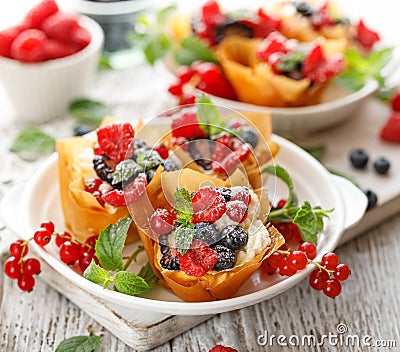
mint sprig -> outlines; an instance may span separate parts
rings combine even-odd
[[[96,336],[75,336],[64,340],[60,342],[55,351],[56,352],[98,352],[101,345],[101,341],[100,337]]]
[[[294,188],[292,180],[287,171],[280,166],[271,166],[266,167],[262,170],[263,174],[265,172],[275,176],[282,180],[289,187],[289,195],[286,203],[283,208],[272,210],[268,217],[268,222],[293,222],[298,226],[302,239],[317,244],[318,235],[323,229],[323,219],[328,216],[329,213],[333,211],[333,209],[325,210],[318,206],[312,207],[310,203],[306,201],[299,208],[297,198],[294,192]]]
[[[203,61],[208,62],[217,63],[218,61],[213,52],[202,40],[194,36],[190,36],[185,38],[181,41],[180,46],[175,55],[175,59],[178,64],[188,66],[192,65],[196,61]]]
[[[119,292],[130,295],[136,295],[149,290],[149,286],[143,278],[138,275],[131,272],[125,271],[120,271],[115,274],[114,279],[114,289]]]
[[[209,98],[204,95],[200,95],[196,97],[196,103],[198,103],[197,117],[199,122],[199,125],[208,137],[213,137],[218,135],[223,132],[227,131],[227,125],[226,121],[222,120],[220,113],[218,109],[212,102]]]
[[[191,223],[186,225],[182,225],[175,230],[174,235],[174,240],[177,248],[182,255],[184,255],[190,248],[193,240],[195,236],[195,232],[194,227]]]
[[[163,160],[159,154],[154,150],[149,149],[151,150],[144,150],[139,152],[136,161],[139,166],[143,168],[142,169],[146,171],[157,167],[163,163]]]
[[[136,178],[139,174],[139,173],[143,172],[143,168],[139,165],[133,160],[132,159],[128,159],[122,161],[117,165],[113,174],[112,184],[114,185],[121,182],[127,182],[132,179]]]
[[[93,99],[81,98],[83,99],[78,99],[72,102],[69,107],[69,112],[72,116],[76,118],[81,122],[85,123],[95,128],[99,125],[104,118],[112,114],[112,108],[108,105],[100,101],[92,100]]]
[[[175,192],[174,193],[174,207],[176,212],[178,216],[177,222],[182,224],[185,225],[189,224],[193,216],[193,209],[192,205],[191,196],[187,190],[183,188],[177,188]]]

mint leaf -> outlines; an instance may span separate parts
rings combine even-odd
[[[186,189],[182,188],[177,188],[175,192],[174,193],[174,207],[179,217],[177,221],[183,224],[188,224],[191,220],[193,216],[193,208],[190,194],[189,193]]]
[[[335,78],[335,83],[340,86],[348,90],[352,91],[356,91],[360,89],[364,86],[366,82],[366,78],[365,74],[354,70],[346,70],[341,73]]]
[[[129,217],[119,220],[116,224],[107,226],[104,230],[101,231],[98,239],[95,246],[96,255],[100,263],[105,269],[113,271],[117,270],[121,270],[123,266],[122,259],[122,251],[126,240],[127,232],[132,221],[133,220]]]
[[[220,113],[217,107],[213,104],[209,98],[203,95],[201,95],[196,98],[196,103],[199,103],[197,113],[197,117],[199,121],[199,125],[207,136],[216,138],[215,137],[222,132],[226,132],[226,122],[221,119]],[[236,135],[239,131],[234,131]]]
[[[127,182],[131,179],[136,178],[139,173],[143,172],[143,171],[142,167],[138,165],[135,161],[131,159],[127,159],[122,161],[117,165],[113,174],[112,184],[114,185],[121,182]]]
[[[294,188],[292,180],[290,176],[285,169],[280,166],[270,165],[266,167],[261,171],[262,173],[266,172],[277,177],[283,181],[288,186],[289,190],[289,196],[288,196],[286,204],[284,208],[287,208],[294,205],[297,205],[297,198],[295,194],[294,193]]]
[[[115,274],[114,279],[114,287],[118,292],[123,293],[129,295],[136,295],[149,290],[150,288],[149,286],[143,278],[131,272],[124,271],[120,271]]]
[[[100,337],[96,336],[76,336],[64,340],[60,342],[55,351],[56,352],[98,352],[101,345],[101,341]]]
[[[88,280],[94,283],[103,285],[103,288],[107,288],[109,285],[113,280],[109,272],[95,263],[93,259],[90,264],[84,272],[83,276]]]
[[[170,48],[171,44],[167,36],[163,33],[159,33],[151,36],[147,37],[144,45],[143,46],[143,52],[147,61],[152,65],[154,65],[155,61],[160,58],[164,57]]]
[[[190,66],[193,62],[198,61],[203,61],[217,63],[217,60],[212,50],[200,39],[193,36],[190,36],[183,39],[180,44],[180,48],[178,50],[175,55],[175,59],[177,63],[181,65]]]
[[[80,121],[88,124],[93,127],[97,127],[101,122],[104,118],[112,114],[112,108],[109,106],[99,101],[84,98],[82,99],[78,99],[72,102],[69,107],[69,113]]]
[[[146,281],[150,288],[154,287],[157,282],[158,282],[158,278],[155,274],[149,262],[147,262],[140,270],[138,275],[144,279]]]
[[[29,160],[35,160],[39,157],[43,155],[49,154],[55,151],[55,139],[45,133],[38,128],[33,126],[34,127],[29,127],[20,132],[10,147],[10,151],[17,154],[24,159]]]
[[[154,150],[144,150],[139,152],[136,161],[139,166],[143,168],[144,171],[149,170],[157,167],[163,163],[163,160],[159,154]]]
[[[326,147],[322,145],[319,146],[307,147],[302,148],[306,151],[312,156],[318,160],[320,160],[324,153],[325,153],[326,149]]]
[[[194,226],[190,224],[188,225],[182,225],[175,230],[174,235],[175,245],[176,243],[177,248],[182,255],[184,255],[191,246],[193,240],[195,236],[195,231],[193,227]]]

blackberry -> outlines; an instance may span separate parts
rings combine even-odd
[[[388,173],[390,167],[390,163],[386,158],[382,157],[377,159],[376,159],[373,165],[376,172],[381,175],[384,175]]]
[[[95,155],[93,159],[93,161],[94,169],[98,177],[102,180],[107,182],[111,185],[112,184],[113,174],[114,170],[107,165],[102,156]]]
[[[200,222],[195,225],[194,230],[195,228],[195,238],[204,242],[208,244],[209,245],[211,245],[215,243],[220,239],[218,230],[213,224],[206,222]]]
[[[299,1],[301,2],[295,2],[296,11],[303,16],[308,17],[312,16],[314,13],[315,12],[311,5],[303,1]]]
[[[170,270],[180,270],[179,259],[177,256],[172,256],[172,254],[170,250],[168,252],[163,255],[160,261],[160,265],[165,269]]]
[[[246,246],[246,245],[248,241],[248,235],[246,231],[241,227],[237,225],[227,225],[221,232],[221,237],[222,239],[218,243],[230,249],[235,250],[239,250]]]
[[[167,246],[169,245],[168,236],[170,234],[164,234],[159,236],[158,241],[161,245]]]
[[[170,250],[169,246],[165,245],[161,245],[160,248],[161,254],[163,254],[163,255],[169,252]]]
[[[367,211],[375,207],[377,203],[378,199],[376,193],[369,189],[366,189],[362,192],[367,196],[368,202],[367,209],[366,209]]]
[[[216,264],[214,265],[213,270],[219,271],[233,268],[235,266],[236,260],[236,255],[235,251],[226,247],[222,245],[217,245],[213,248],[218,254],[218,260]]]
[[[230,188],[226,188],[222,187],[224,188],[217,188],[217,190],[224,198],[226,202],[229,202],[231,198],[231,190]]]
[[[204,169],[206,170],[210,170],[212,162],[211,158],[210,147],[208,141],[209,140],[205,140],[201,139],[203,140],[194,140],[189,142],[188,145],[188,150],[193,160]],[[204,141],[205,143],[202,142]]]
[[[362,169],[365,168],[369,160],[369,156],[368,155],[364,150],[360,149],[355,149],[357,150],[353,150],[350,155],[350,160],[354,168],[358,169]]]
[[[83,124],[79,124],[74,127],[73,132],[74,136],[82,136],[92,131],[92,128],[90,126]]]
[[[168,158],[164,163],[164,171],[169,172],[175,171],[180,169],[179,168],[178,166],[172,159]]]
[[[242,131],[238,136],[242,141],[251,145],[253,149],[257,146],[259,138],[258,135],[254,129],[250,127],[242,127]]]
[[[221,25],[216,26],[214,30],[216,41],[218,43],[220,43],[225,38],[233,35],[248,38],[253,38],[254,36],[254,29],[249,26],[245,24],[238,21],[233,21],[231,22],[225,23]]]
[[[151,170],[147,170],[146,173],[147,183],[149,184],[153,178],[155,174],[155,170],[153,169],[149,169]]]

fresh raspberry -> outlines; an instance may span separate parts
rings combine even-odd
[[[12,43],[15,39],[22,31],[26,29],[24,26],[20,25],[16,26],[14,26],[6,29],[2,31],[0,31],[0,56],[11,58],[10,49]]]
[[[75,53],[79,50],[79,48],[71,44],[67,43],[54,39],[48,39],[45,43],[45,45],[46,59],[51,60],[65,57],[71,55]]]
[[[210,248],[207,244],[203,242],[198,240],[194,240],[192,244],[192,248],[187,251],[183,256],[178,252],[180,268],[188,275],[199,277],[205,275],[208,271],[212,269],[218,260],[218,253],[214,250]]]
[[[231,150],[235,148],[238,144],[234,142],[238,140],[227,134],[223,134],[222,136],[218,138],[215,142],[212,158],[213,161],[220,162],[229,154]]]
[[[325,4],[321,6],[318,10],[314,12],[313,16],[311,18],[311,22],[315,29],[318,30],[325,26],[330,26],[335,24],[335,22],[329,12],[328,7],[328,2],[325,3]]]
[[[253,36],[256,38],[260,38],[264,39],[266,37],[271,33],[279,30],[281,26],[281,20],[273,17],[269,15],[260,7],[257,11],[257,16],[254,20],[252,19],[246,19],[240,20],[240,24],[241,23],[249,27],[253,30]]]
[[[159,143],[161,144],[157,144],[153,149],[159,154],[162,159],[168,159],[169,155],[169,150],[167,146],[163,143]]]
[[[209,222],[213,223],[223,216],[226,210],[226,203],[224,198],[222,195],[218,194],[215,198],[213,202],[205,209],[199,212],[195,213],[192,219],[193,224],[194,223],[203,222]]]
[[[44,32],[46,33],[49,38],[61,40],[65,42],[69,42],[72,41],[71,37],[72,33],[80,27],[78,21],[77,15],[61,12],[57,12],[44,20],[41,27]]]
[[[223,172],[229,174],[233,171],[238,167],[240,163],[247,159],[251,152],[250,146],[243,144],[238,148],[230,153],[220,162],[212,162],[212,169],[216,172]]]
[[[95,193],[93,192],[98,191],[103,182],[101,179],[97,178],[90,178],[85,181],[85,191],[91,193]]]
[[[166,209],[157,208],[153,214],[151,215],[150,220],[149,219],[151,229],[157,234],[160,235],[167,234],[171,232],[174,228],[173,224],[174,222],[174,216]]]
[[[47,37],[45,33],[40,30],[36,29],[28,29],[21,32],[15,39],[12,43],[10,48],[10,52],[11,58],[24,62],[37,62],[42,61],[46,59],[46,54],[45,45]]]
[[[288,51],[285,45],[286,41],[286,37],[279,32],[273,32],[267,36],[261,44],[257,50],[257,54],[260,59],[268,63],[271,55],[277,53],[282,54],[286,54]]]
[[[132,125],[126,122],[124,123],[115,123],[108,125],[104,126],[97,130],[97,136],[100,147],[107,156],[115,162],[118,163],[122,161],[127,157],[129,157],[127,153],[130,146],[134,137],[134,131]]]
[[[196,113],[187,109],[179,112],[178,116],[174,117],[171,128],[172,128],[172,136],[176,138],[183,137],[187,139],[191,139],[197,137],[206,137],[205,132],[201,128],[198,121]]]
[[[89,31],[85,28],[81,26],[80,26],[72,28],[71,36],[70,38],[73,44],[77,45],[79,49],[82,49],[89,45],[89,44],[91,40],[91,35]]]
[[[234,200],[229,202],[226,204],[226,213],[229,218],[230,219],[238,224],[242,222],[246,219],[248,211],[248,208],[244,202],[238,200]]]
[[[203,6],[201,10],[201,17],[203,21],[206,26],[216,26],[222,24],[225,20],[225,16],[222,12],[216,0],[211,0],[206,2]]]
[[[168,92],[172,95],[176,97],[179,97],[183,95],[183,86],[181,82],[171,84],[168,88]]]
[[[374,45],[376,42],[380,41],[380,37],[378,33],[368,28],[364,23],[362,19],[361,18],[356,26],[356,40],[367,50],[371,50],[371,49]]]
[[[196,191],[192,197],[192,204],[194,213],[195,213],[199,212],[208,208],[220,194],[215,188],[208,186],[201,188],[197,191]]]
[[[382,129],[380,133],[380,138],[385,141],[388,142],[396,143],[400,143],[400,112],[393,112]]]
[[[196,101],[196,96],[192,94],[184,94],[180,97],[179,101],[179,105],[190,105],[195,103]]]
[[[391,99],[391,106],[394,112],[400,112],[400,92],[397,92],[396,95],[395,93]]]
[[[183,66],[179,68],[177,73],[179,80],[182,84],[184,84],[190,81],[196,73],[196,71],[192,68],[187,66]]]
[[[238,200],[242,202],[248,207],[251,201],[251,196],[248,188],[243,186],[236,186],[231,188],[231,196],[230,200],[233,201]]]
[[[102,196],[103,200],[107,203],[114,207],[122,207],[126,206],[125,197],[125,192],[121,190],[115,189],[109,192],[108,192]]]
[[[221,345],[216,345],[208,352],[239,352],[235,349],[230,347],[228,347]]]
[[[146,192],[147,182],[147,178],[145,173],[141,173],[129,184],[124,188],[126,203],[129,205],[136,201],[137,200]]]
[[[26,16],[24,20],[24,24],[25,24],[30,28],[40,29],[42,24],[45,19],[59,11],[59,9],[55,0],[43,0],[30,10]]]

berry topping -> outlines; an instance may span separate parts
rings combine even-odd
[[[192,200],[194,215],[192,219],[193,223],[205,222],[209,222],[213,223],[223,216],[226,210],[226,203],[224,197],[220,195],[218,191],[210,187],[205,187],[196,192]],[[201,191],[205,189],[213,189],[213,192],[209,191]],[[206,193],[214,195],[210,197],[205,197]]]
[[[124,188],[126,202],[128,205],[131,204],[137,200],[146,192],[147,182],[147,177],[145,173],[141,173],[129,184]]]
[[[173,120],[171,125],[172,131],[172,136],[176,138],[181,137],[188,139],[199,137],[205,137],[205,132],[200,128],[199,122],[197,118],[197,114],[191,110],[187,109],[183,109]]]
[[[93,166],[94,170],[99,178],[104,181],[108,182],[111,186],[112,183],[114,170],[107,165],[103,157],[98,155],[95,155],[93,159]],[[95,189],[94,191],[90,193],[92,193],[96,191]]]
[[[0,31],[0,56],[7,57],[7,58],[11,57],[10,48],[12,43],[19,34],[25,29],[24,26],[14,26]]]
[[[323,255],[321,262],[322,265],[326,267],[326,269],[331,270],[333,270],[338,266],[339,262],[338,256],[334,253],[327,253]]]
[[[312,16],[314,14],[314,10],[312,6],[308,3],[303,1],[298,1],[300,2],[294,2],[295,8],[296,6],[296,11],[303,16],[308,17]]]
[[[173,224],[175,219],[173,215],[169,211],[165,209],[157,208],[150,218],[150,226],[151,228],[156,234],[161,235],[167,234],[171,232],[174,228]]]
[[[41,27],[43,31],[47,34],[49,38],[65,41],[71,40],[71,35],[75,29],[79,28],[78,17],[72,14],[61,12],[57,12],[44,20]]]
[[[40,61],[45,60],[46,56],[45,44],[47,37],[45,33],[40,30],[36,29],[28,29],[21,32],[15,39],[12,43],[10,49],[10,54],[12,58],[24,62],[36,62]]]
[[[375,207],[377,203],[378,199],[376,193],[373,191],[369,189],[367,189],[363,190],[363,192],[367,197],[368,200],[367,211]]]
[[[218,25],[224,22],[225,18],[225,17],[220,8],[216,0],[210,0],[205,3],[201,9],[201,17],[204,23],[208,26],[213,26]]]
[[[223,196],[226,202],[229,202],[231,199],[231,189],[229,188],[217,188],[216,190]]]
[[[46,229],[44,228],[39,228],[34,234],[34,240],[39,246],[43,247],[47,245],[50,242],[52,233]]]
[[[230,269],[234,267],[236,262],[236,255],[235,251],[226,247],[222,245],[218,244],[213,247],[213,248],[218,254],[218,260],[212,269],[218,271]]]
[[[251,196],[248,188],[243,186],[236,186],[231,188],[231,201],[235,201],[238,200],[243,202],[248,207],[251,201]]]
[[[101,179],[97,178],[90,178],[85,181],[85,191],[90,193],[94,193],[95,191],[99,191],[99,187],[101,186],[103,182]]]
[[[376,172],[381,175],[384,175],[388,173],[390,167],[390,163],[386,158],[382,157],[377,159],[376,159],[373,165]]]
[[[160,155],[162,159],[167,159],[169,156],[169,150],[167,146],[164,144],[162,143],[155,145],[153,149]]]
[[[244,202],[238,200],[234,200],[229,202],[228,202],[226,206],[226,215],[233,221],[239,224],[245,220],[247,216],[248,208]]]
[[[363,20],[360,19],[356,27],[356,40],[367,50],[371,50],[375,43],[379,41],[380,37],[378,33],[370,29],[364,24]]]
[[[352,151],[350,155],[350,160],[354,168],[358,169],[362,169],[365,168],[369,160],[369,157],[365,150],[359,149],[358,149],[353,151]]]
[[[205,222],[200,222],[195,225],[194,230],[195,228],[195,238],[210,245],[214,244],[215,243],[220,239],[218,230],[213,224]]]
[[[179,170],[179,166],[171,159],[167,159],[164,163],[164,171],[169,172],[170,172],[174,171]]]
[[[275,54],[279,55],[286,54],[288,50],[285,45],[286,41],[286,37],[279,32],[274,32],[270,34],[265,38],[261,45],[260,45],[258,49],[257,54],[260,59],[269,63],[271,55]]]
[[[241,144],[238,148],[231,152],[220,162],[212,162],[212,169],[216,172],[224,172],[228,174],[235,170],[235,168],[239,166],[241,162],[247,159],[251,152],[251,149],[245,144]]]
[[[400,112],[399,112],[394,111],[391,115],[382,129],[380,133],[380,138],[385,141],[388,142],[396,143],[400,143]]]
[[[206,209],[211,205],[219,194],[219,192],[215,188],[208,186],[201,188],[193,194],[192,199],[192,204],[194,213],[196,213]]]
[[[100,128],[97,131],[98,142],[101,148],[106,155],[112,160],[117,163],[122,161],[129,156],[127,153],[130,146],[134,137],[134,131],[132,125],[129,123],[114,123]]]
[[[227,225],[221,232],[221,236],[222,238],[219,243],[224,246],[230,249],[235,250],[239,250],[245,247],[248,241],[248,235],[246,231],[241,227],[236,225]]]
[[[178,256],[173,256],[168,246],[162,246],[161,248],[162,252],[164,252],[162,257],[160,261],[160,265],[165,269],[170,270],[180,270],[180,262]]]
[[[252,128],[247,126],[243,127],[242,126],[242,131],[238,136],[244,143],[248,143],[253,149],[257,147],[259,137],[258,136],[257,132]]]
[[[347,280],[351,273],[351,271],[347,265],[343,264],[339,264],[335,269],[334,274],[333,274],[336,279],[340,281],[344,281]]]
[[[197,240],[193,240],[193,248],[189,249],[184,255],[178,254],[179,258],[180,267],[186,274],[192,276],[201,277],[214,267],[218,260],[219,256],[217,252],[209,247],[207,244]]]
[[[314,269],[311,273],[309,278],[309,282],[311,287],[316,290],[321,290],[324,288],[326,281],[330,278],[328,273],[324,270]]]
[[[324,294],[329,297],[334,298],[338,296],[341,292],[342,288],[340,281],[334,278],[332,279],[328,279],[325,283],[323,289]]]
[[[106,193],[107,194],[102,195],[103,200],[108,204],[114,207],[122,207],[126,206],[125,197],[125,192],[122,190],[115,189],[111,191]]]
[[[73,54],[77,52],[79,48],[72,44],[63,42],[59,40],[53,39],[48,39],[45,43],[45,49],[46,59],[56,59],[68,56]],[[92,129],[85,125],[77,125],[80,126],[86,126],[74,129],[74,135],[79,136],[83,135],[91,131]]]
[[[329,12],[328,7],[328,2],[326,2],[320,7],[315,11],[311,17],[311,22],[315,29],[319,30],[320,29],[325,26],[330,26],[335,24],[335,22]]]

